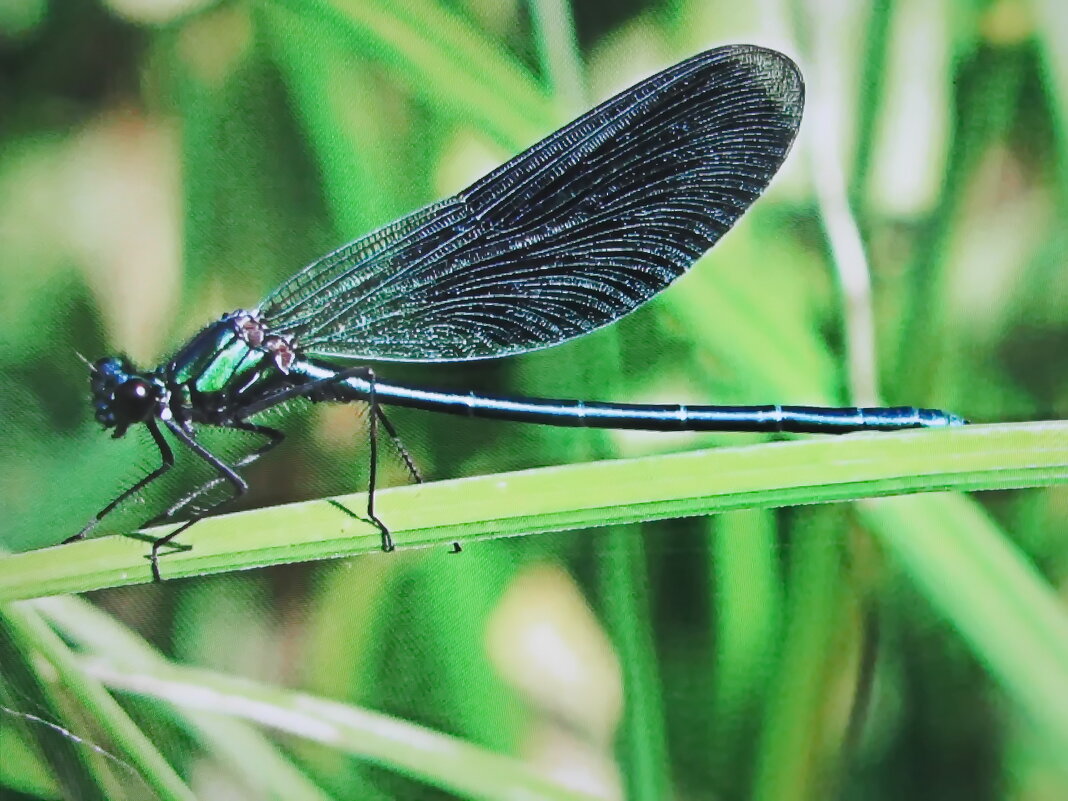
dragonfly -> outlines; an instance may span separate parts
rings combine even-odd
[[[454,392],[387,381],[370,365],[394,362],[459,362],[517,355],[563,343],[612,323],[646,303],[682,275],[727,232],[766,188],[791,150],[803,114],[805,84],[795,63],[781,52],[750,45],[730,45],[700,53],[637,83],[558,130],[457,194],[403,217],[314,261],[287,279],[257,306],[222,314],[155,369],[140,370],[122,355],[103,358],[90,365],[90,385],[95,418],[118,439],[136,424],[146,426],[158,450],[160,465],[115,497],[66,542],[83,539],[114,509],[169,471],[176,461],[167,434],[212,468],[216,476],[169,507],[164,517],[189,507],[188,520],[153,542],[148,558],[158,582],[160,550],[196,521],[249,490],[239,470],[282,443],[284,433],[252,418],[291,400],[370,404],[370,458],[367,516],[380,529],[382,550],[393,550],[393,538],[374,510],[377,425],[397,437],[381,407],[393,405],[458,415],[564,426],[644,430],[837,433],[962,425],[963,418],[939,410],[910,407],[731,406],[615,403]],[[258,448],[231,465],[197,441],[203,425],[240,430],[261,437]],[[202,509],[192,504],[223,484],[228,496]]]

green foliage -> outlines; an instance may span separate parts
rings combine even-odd
[[[719,0],[574,4],[577,28],[560,2],[510,3],[253,0],[191,6],[166,20],[151,3],[32,4],[33,12],[0,15],[0,43],[13,80],[0,83],[5,122],[0,134],[0,370],[2,544],[0,567],[0,788],[29,797],[530,798],[993,798],[1068,791],[1068,627],[1062,598],[1068,559],[1068,426],[1046,422],[1068,411],[1068,235],[1068,62],[1062,54],[1068,15],[1055,0],[937,3],[903,0],[864,4],[740,4]],[[634,401],[909,404],[947,408],[983,425],[956,430],[767,443],[749,436],[608,434],[449,419],[400,410],[393,419],[430,483],[381,491],[377,508],[404,547],[375,556],[376,532],[361,519],[366,477],[363,420],[350,407],[296,406],[274,420],[291,435],[284,448],[247,471],[254,490],[235,512],[199,523],[162,562],[166,583],[150,586],[143,538],[114,536],[53,548],[156,458],[143,434],[111,442],[91,420],[82,361],[118,351],[152,365],[217,314],[249,305],[308,259],[466,184],[602,96],[700,49],[725,41],[759,41],[798,56],[810,95],[801,141],[779,180],[722,244],[673,289],[608,331],[524,358],[452,367],[379,365],[392,378],[488,391]],[[164,485],[114,517],[100,534],[127,533],[204,474],[187,459]],[[204,441],[231,459],[250,444],[224,432]],[[94,590],[92,601],[44,596]],[[397,459],[386,478],[405,483]],[[792,45],[766,33],[794,30]]]

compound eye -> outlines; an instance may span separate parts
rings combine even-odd
[[[122,383],[115,391],[114,396],[115,411],[121,419],[130,420],[143,420],[150,416],[155,402],[155,393],[151,384],[141,378],[132,378]]]
[[[93,364],[92,368],[93,372],[111,376],[116,375],[123,371],[129,365],[125,365],[122,359],[113,356],[99,359]]]

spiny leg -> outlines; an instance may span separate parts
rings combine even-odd
[[[388,552],[393,551],[395,546],[388,528],[377,516],[374,509],[374,498],[377,480],[377,453],[378,449],[377,438],[377,429],[380,418],[384,420],[384,415],[380,415],[376,396],[374,371],[367,367],[367,376],[370,386],[369,401],[370,407],[369,444],[369,468],[367,514],[370,520],[379,530],[381,538],[381,546],[383,551]],[[387,430],[393,435],[392,426],[387,423]]]
[[[235,490],[234,495],[218,502],[207,509],[198,511],[188,520],[173,531],[153,542],[149,558],[151,563],[154,581],[161,582],[162,578],[158,567],[159,550],[214,509],[239,497],[247,492],[248,484],[231,468],[198,442],[177,423],[167,420],[165,424],[177,438],[198,456],[217,471],[222,479],[229,481]]]
[[[377,481],[378,459],[377,427],[380,421],[396,444],[409,470],[418,483],[422,481],[418,471],[407,452],[399,442],[395,429],[385,416],[377,402],[374,370],[369,367],[356,367],[341,371],[327,379],[316,381],[300,387],[301,392],[288,391],[283,395],[298,394],[309,396],[319,390],[327,389],[330,385],[340,383],[350,377],[359,376],[365,378],[369,385],[369,394],[368,401],[370,409],[369,442],[369,469],[367,513],[368,519],[380,532],[382,550],[386,552],[394,551],[395,546],[388,528],[375,512],[374,505],[374,498]]]
[[[174,466],[174,456],[172,450],[160,431],[155,419],[148,419],[146,424],[158,449],[162,464],[124,491],[104,507],[86,523],[78,533],[64,540],[64,544],[82,539],[98,525],[102,519],[122,503],[160,477]]]
[[[407,449],[403,444],[395,428],[386,415],[384,409],[377,404],[372,407],[372,414],[376,413],[382,425],[385,429],[408,471],[413,483],[419,484],[423,483],[423,477]]]
[[[282,443],[285,438],[284,432],[267,426],[240,421],[226,427],[247,431],[267,437],[268,441],[236,462],[232,466],[235,471],[242,469]],[[146,525],[151,526],[173,518],[179,511],[228,480],[222,475],[207,481],[172,504],[169,508],[152,518]]]
[[[370,450],[369,489],[367,511],[369,519],[380,531],[383,551],[392,551],[395,547],[388,529],[374,512],[374,494],[377,481],[377,425],[381,420],[392,438],[397,441],[395,430],[378,405],[375,390],[375,374],[371,367],[361,366],[342,370],[333,375],[283,390],[258,403],[246,406],[244,412],[250,416],[291,398],[304,397],[314,400],[331,400],[327,390],[333,385],[340,384],[350,377],[364,377],[369,383],[368,401],[372,410],[369,429]],[[405,450],[401,445],[402,456],[415,477],[419,480],[418,471]]]
[[[403,461],[414,483],[421,484],[423,479],[409,452],[402,442],[395,428],[386,415],[384,409],[377,404],[373,404],[371,408],[372,420],[375,413],[389,435],[395,448]],[[450,553],[459,553],[463,550],[459,542],[453,541]],[[376,516],[373,520],[377,525],[382,526]],[[372,421],[371,426],[376,425]]]

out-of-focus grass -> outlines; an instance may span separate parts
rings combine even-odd
[[[389,370],[389,376],[465,388],[605,399],[743,403],[844,403],[866,385],[888,402],[945,407],[980,422],[1060,418],[1068,407],[1068,285],[1066,87],[1063,50],[1068,14],[1056,0],[932,4],[902,0],[874,4],[681,0],[641,7],[596,1],[574,4],[577,29],[555,4],[262,0],[214,5],[160,20],[161,6],[126,3],[29,5],[25,14],[0,14],[0,42],[11,79],[0,83],[5,122],[0,134],[0,310],[2,546],[23,552],[64,538],[155,458],[145,437],[111,441],[92,424],[81,361],[121,349],[152,365],[216,314],[250,304],[306,260],[470,181],[600,97],[703,47],[736,40],[783,47],[802,63],[811,101],[798,149],[766,197],[684,282],[608,332],[507,363]],[[124,672],[136,672],[121,618],[177,663],[366,707],[520,760],[546,776],[582,776],[581,788],[604,797],[724,796],[973,798],[1021,795],[1036,784],[1067,790],[1063,761],[1040,743],[1061,744],[1063,587],[1068,558],[1064,485],[946,499],[929,497],[800,511],[761,511],[471,544],[458,556],[435,549],[105,590],[92,598],[102,609],[51,621],[80,654],[102,653]],[[388,772],[315,740],[278,739],[141,696],[109,710],[89,679],[43,667],[51,659],[78,671],[20,606],[2,641],[0,743],[19,737],[19,765],[0,770],[5,786],[49,796],[44,775],[91,798],[178,793],[158,753],[198,796],[412,798],[452,785],[394,761]],[[599,434],[451,420],[398,411],[396,421],[422,468],[434,479],[751,441],[750,437]],[[353,491],[365,478],[359,417],[349,409],[299,408],[283,422],[292,440],[251,472],[250,508]],[[873,300],[867,309],[833,277],[858,270],[835,244],[831,214],[844,213],[862,242]],[[143,573],[142,542],[103,540],[47,553],[45,572],[84,574],[92,564],[62,565],[67,555],[124,551]],[[173,480],[111,521],[127,531],[200,475],[185,462]],[[837,140],[843,208],[812,190],[829,177],[806,137]],[[559,488],[579,501],[613,490],[601,465],[584,465]],[[794,480],[827,472],[832,454],[855,443],[814,443],[819,463],[790,465]],[[1034,432],[1005,463],[1039,463],[1057,438]],[[875,676],[862,727],[848,728],[859,674]],[[239,742],[270,768],[257,778],[232,746]],[[291,522],[297,542],[321,538],[320,522]],[[229,456],[248,445],[240,436],[207,440]],[[434,508],[396,509],[432,523]]]

